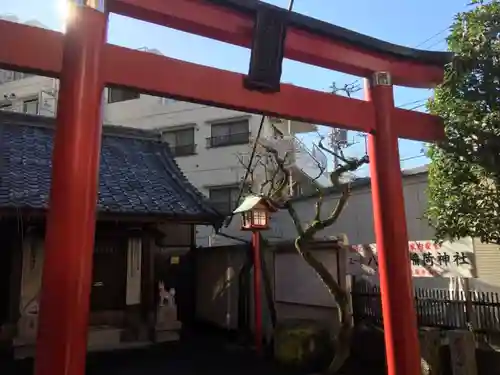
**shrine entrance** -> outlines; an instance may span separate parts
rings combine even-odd
[[[85,367],[86,340],[97,190],[97,174],[100,148],[102,91],[105,86],[129,88],[140,92],[211,105],[369,133],[369,146],[376,241],[378,246],[388,373],[392,375],[420,375],[420,359],[409,267],[400,267],[408,263],[407,238],[398,149],[398,137],[422,141],[437,141],[445,136],[440,118],[394,107],[393,85],[430,88],[443,81],[444,66],[452,57],[445,53],[422,51],[397,46],[258,1],[230,0],[73,0],[65,35],[0,20],[0,67],[61,78],[52,174],[52,191],[46,237],[46,253],[41,301],[36,370],[37,375],[83,375]],[[252,50],[249,73],[244,75],[207,67],[153,54],[105,44],[109,12],[169,27],[247,48]],[[283,57],[305,63],[362,77],[367,79],[366,101],[358,100],[280,83]],[[62,285],[60,279],[73,281]]]
[[[127,259],[126,244],[116,243],[108,243],[99,244],[95,248],[95,252],[93,258],[92,286],[90,300],[90,311],[104,311],[123,310],[126,306]]]

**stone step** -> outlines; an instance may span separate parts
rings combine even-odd
[[[88,334],[88,347],[98,346],[119,345],[120,341],[121,334],[123,330],[119,328],[107,326],[102,326],[98,327],[92,326],[94,327],[90,327]]]

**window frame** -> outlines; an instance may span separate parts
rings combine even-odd
[[[132,90],[125,89],[119,88],[114,88],[108,87],[107,90],[107,104],[111,104],[124,102],[132,100],[135,100],[140,98],[140,93],[136,91]],[[120,93],[122,97],[118,98],[113,98],[113,93]],[[130,94],[130,97],[126,96]]]
[[[209,138],[207,138],[207,148],[214,148],[230,146],[235,145],[248,144],[250,141],[250,118],[239,118],[210,124],[211,128],[211,134]],[[246,127],[246,132],[235,131],[236,125],[245,123]],[[227,134],[221,135],[214,135],[214,129],[224,129],[228,129]]]
[[[35,115],[39,115],[40,111],[40,102],[38,97],[36,98],[27,99],[23,100],[23,112],[24,114]],[[31,103],[36,103],[36,113],[30,113],[27,111],[28,105]]]
[[[5,69],[2,69],[3,75],[3,82],[1,83],[6,83],[13,82],[14,80],[14,71]]]
[[[168,144],[169,148],[173,155],[177,157],[180,156],[188,156],[196,154],[195,129],[194,127],[188,127],[186,128],[182,128],[173,130],[169,130],[162,132],[162,140]],[[184,132],[189,132],[192,134],[191,143],[179,144],[178,139],[178,135]],[[167,135],[173,135],[175,138],[175,144],[171,145],[166,138]]]
[[[220,212],[224,214],[230,214],[233,210],[237,208],[238,204],[238,197],[240,188],[236,185],[232,185],[226,186],[213,186],[208,188],[209,192],[209,199],[213,206]],[[213,193],[218,191],[218,193],[226,191],[226,199],[214,200]],[[234,192],[234,198],[232,197]]]

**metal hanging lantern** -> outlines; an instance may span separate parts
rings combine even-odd
[[[241,226],[241,230],[248,230],[252,231],[269,229],[270,212],[276,212],[276,209],[270,201],[264,197],[252,195],[245,198],[242,203],[233,213],[237,214],[241,214],[242,221]]]

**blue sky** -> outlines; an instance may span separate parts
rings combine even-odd
[[[466,9],[467,0],[360,0],[353,2],[330,0],[295,0],[294,11],[366,34],[398,44],[432,50],[446,50],[445,38],[447,34],[446,29],[452,21],[455,14]],[[149,47],[158,49],[166,55],[192,62],[238,72],[245,73],[248,67],[249,51],[245,49],[116,15],[111,15],[108,42],[131,48]],[[52,29],[59,30],[62,24],[61,11],[61,0],[18,0],[3,2],[0,13],[18,16],[22,22],[35,19]],[[287,60],[284,64],[282,81],[318,90],[326,90],[334,80],[339,85],[356,81],[355,77]],[[395,95],[396,105],[410,108],[423,104],[423,100],[433,93],[429,90],[396,88]],[[402,140],[399,145],[403,168],[408,168],[426,163],[426,158],[418,156],[423,145],[416,142]],[[350,147],[347,153],[352,155],[364,153],[364,140],[353,133],[349,137],[359,143]],[[286,8],[289,0],[267,0],[265,1]],[[312,141],[312,136],[305,138],[306,143]]]

